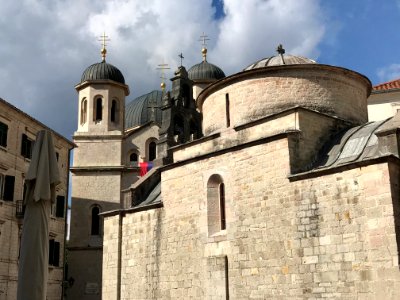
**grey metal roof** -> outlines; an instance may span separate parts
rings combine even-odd
[[[162,91],[155,90],[151,92],[138,97],[126,104],[125,109],[125,127],[126,129],[142,125],[150,121],[151,121],[151,114],[152,114],[150,106],[152,107],[156,107],[154,110],[155,122],[161,125],[162,117],[162,112],[160,108],[162,105]]]
[[[375,133],[390,119],[376,122],[370,122],[363,125],[351,128],[338,134],[324,147],[315,167],[315,169],[333,167],[377,157],[388,154],[380,147],[378,138]]]
[[[299,64],[316,64],[316,61],[315,61],[311,59],[299,56],[289,55],[284,54],[280,55],[281,54],[274,56],[261,59],[250,65],[243,70],[245,71],[260,68],[272,66],[288,65]]]
[[[119,69],[114,66],[103,61],[103,62],[93,64],[87,68],[86,69],[83,73],[81,78],[81,82],[83,82],[89,80],[112,80],[120,83],[125,84],[125,80],[123,75]]]
[[[139,207],[146,206],[152,204],[158,203],[162,201],[161,196],[161,180],[154,188],[150,193],[145,200],[135,207]]]
[[[188,75],[189,79],[194,80],[218,80],[226,77],[224,72],[217,66],[206,61],[204,61],[191,67],[188,71]]]

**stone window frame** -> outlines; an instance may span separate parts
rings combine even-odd
[[[219,174],[213,174],[208,177],[207,184],[207,220],[208,236],[212,237],[212,236],[226,233],[227,226],[226,213],[226,185],[223,177]]]

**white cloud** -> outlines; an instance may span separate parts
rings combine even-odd
[[[379,78],[381,83],[396,79],[400,78],[400,64],[391,64],[391,65],[384,67],[378,70],[377,74]]]
[[[111,39],[109,43],[107,61],[116,66],[123,72],[132,94],[127,100],[159,87],[160,79],[156,68],[158,63],[170,63],[171,69],[167,76],[171,77],[179,62],[178,55],[181,51],[185,55],[184,65],[189,67],[201,61],[201,44],[198,40],[203,30],[211,39],[208,44],[209,61],[222,67],[227,74],[238,71],[258,59],[274,54],[277,44],[282,43],[289,53],[317,58],[318,54],[318,45],[323,37],[325,29],[318,0],[224,0],[225,17],[214,21],[215,10],[211,5],[212,1],[184,0],[165,1],[161,0],[114,0],[110,1],[90,0],[23,0],[18,1],[4,1],[0,7],[0,14],[7,17],[0,20],[2,45],[0,49],[2,64],[0,71],[0,96],[68,137],[72,134],[76,126],[77,95],[73,87],[77,84],[84,69],[93,63],[100,61],[100,44],[97,40],[104,30]]]

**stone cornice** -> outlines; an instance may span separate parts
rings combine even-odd
[[[120,83],[112,80],[88,80],[75,85],[75,88],[78,92],[83,89],[90,85],[94,85],[103,84],[116,86],[124,89],[125,91],[125,95],[128,96],[130,92],[129,90],[129,86],[125,84]]]
[[[73,173],[82,172],[88,172],[107,171],[123,171],[131,169],[135,169],[134,167],[118,166],[81,166],[77,167],[70,167],[70,171]]]
[[[73,141],[80,140],[97,140],[101,139],[106,140],[123,140],[124,136],[122,134],[106,135],[96,135],[78,134],[74,134],[73,139],[75,140]]]

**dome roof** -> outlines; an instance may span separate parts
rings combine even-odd
[[[112,65],[105,62],[105,61],[101,61],[103,62],[93,64],[87,68],[86,69],[83,73],[81,78],[81,82],[83,82],[89,80],[112,80],[120,83],[125,84],[125,80],[123,75],[119,69]]]
[[[151,92],[138,97],[126,104],[125,109],[125,129],[130,128],[142,125],[150,121],[152,112],[150,107],[152,106],[156,107],[154,112],[155,118],[155,122],[161,124],[162,118],[162,112],[160,108],[162,105],[162,91],[155,90]]]
[[[188,75],[190,79],[195,81],[198,80],[218,80],[226,77],[224,72],[217,66],[206,61],[204,61],[191,67],[188,71]]]
[[[316,61],[313,60],[305,57],[292,55],[285,55],[285,51],[282,46],[283,45],[279,45],[277,49],[278,55],[261,59],[250,65],[243,70],[245,71],[260,68],[272,66],[290,65],[297,64],[316,64]]]

